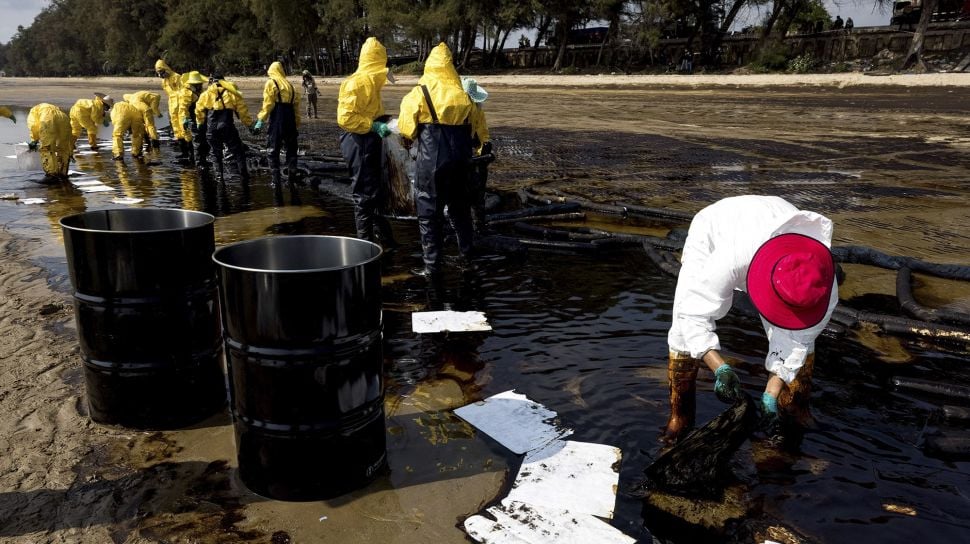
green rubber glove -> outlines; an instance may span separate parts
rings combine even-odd
[[[183,119],[182,124],[183,129],[185,130],[189,130],[190,126],[190,119],[186,118],[187,119]]]
[[[253,124],[251,128],[251,133],[254,135],[259,134],[263,126],[263,124],[262,120],[257,119]]]
[[[715,386],[715,392],[719,400],[726,403],[732,403],[736,402],[742,398],[742,394],[740,381],[733,369],[728,364],[723,364],[715,370],[715,375],[716,379]]]
[[[102,123],[104,127],[108,127],[110,125],[110,121],[109,118],[105,117],[103,120],[103,123]]]
[[[37,140],[33,140],[28,143],[28,149],[31,151],[37,151],[39,147],[39,143]]]
[[[382,138],[383,138],[391,134],[391,131],[386,123],[374,121],[371,127],[371,131],[376,133]]]

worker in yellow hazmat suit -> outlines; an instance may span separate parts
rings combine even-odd
[[[461,255],[468,258],[473,250],[473,231],[471,215],[470,163],[473,151],[473,136],[482,144],[490,140],[483,110],[476,105],[465,91],[453,64],[451,50],[442,42],[432,50],[425,63],[424,72],[418,83],[402,100],[398,124],[401,134],[410,140],[417,140],[417,157],[415,174],[416,204],[425,268],[417,272],[423,275],[432,275],[440,269],[443,234],[444,209],[447,205]]]
[[[114,160],[123,160],[123,140],[125,133],[131,131],[131,152],[133,158],[141,158],[143,142],[145,131],[142,112],[132,104],[122,101],[113,106],[110,113],[111,121],[114,126],[112,151]]]
[[[180,100],[180,93],[183,83],[181,75],[170,68],[163,59],[158,59],[155,64],[155,68],[157,76],[162,79],[162,88],[165,92],[168,98],[168,107],[171,126],[174,136],[184,154],[186,153],[191,139],[187,138],[180,121],[184,116],[179,112]]]
[[[207,137],[215,162],[218,176],[222,178],[224,174],[223,160],[225,147],[236,161],[242,179],[248,179],[248,170],[246,162],[246,149],[242,142],[234,122],[236,115],[245,126],[249,126],[253,123],[244,99],[235,84],[224,80],[221,75],[214,75],[210,77],[208,88],[201,94],[195,107],[196,124],[205,124]]]
[[[363,239],[376,242],[379,238],[383,245],[394,245],[390,224],[381,213],[381,206],[385,199],[382,170],[383,147],[382,138],[389,134],[380,91],[389,79],[386,49],[375,37],[368,37],[360,52],[358,69],[341,83],[338,96],[337,121],[343,132],[340,137],[341,153],[351,169],[351,185],[357,237]]]
[[[183,80],[183,86],[179,92],[179,112],[181,117],[178,123],[182,129],[189,145],[187,157],[198,167],[203,168],[207,165],[207,159],[210,149],[206,133],[206,127],[204,117],[201,124],[196,123],[196,109],[198,100],[203,91],[203,86],[207,80],[197,71],[191,71]]]
[[[42,103],[35,106],[29,111],[27,120],[30,136],[29,149],[40,151],[43,170],[49,176],[66,178],[73,149],[73,141],[70,122],[68,115],[56,106],[46,103]]]
[[[108,126],[107,114],[115,102],[111,97],[100,93],[94,93],[94,99],[78,99],[70,110],[70,124],[73,138],[72,145],[76,145],[76,141],[80,137],[82,128],[87,131],[88,140],[92,150],[97,149],[97,133],[100,126]]]
[[[0,117],[4,117],[8,118],[16,124],[16,119],[11,110],[11,109],[5,106],[0,106]]]
[[[162,117],[160,110],[160,94],[149,91],[137,91],[139,92],[123,95],[123,99],[134,106],[142,113],[145,131],[148,138],[148,142],[152,148],[158,149],[160,147],[159,136],[155,124],[155,117]]]
[[[270,154],[270,164],[274,183],[280,182],[280,149],[285,145],[287,167],[291,181],[295,175],[297,166],[297,141],[300,122],[299,107],[300,98],[293,85],[287,80],[282,64],[274,61],[267,70],[269,78],[264,85],[262,108],[255,123],[251,128],[254,135],[260,131],[264,123],[269,122],[267,142]]]

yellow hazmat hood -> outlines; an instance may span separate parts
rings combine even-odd
[[[155,64],[155,72],[162,72],[168,74],[174,73],[174,70],[171,69],[163,59],[158,59]]]
[[[461,82],[458,74],[453,64],[453,59],[451,51],[445,43],[439,43],[431,52],[425,62],[423,77],[419,80],[419,84],[426,84],[436,80],[442,82],[461,86]]]
[[[368,37],[364,43],[361,50],[357,72],[363,74],[372,75],[384,75],[386,78],[387,70],[387,55],[385,47],[374,37]]]
[[[267,71],[267,75],[271,78],[279,82],[282,82],[286,81],[286,76],[282,64],[278,61],[274,61],[269,67]]]

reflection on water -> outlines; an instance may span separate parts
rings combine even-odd
[[[450,409],[511,388],[559,412],[562,422],[576,430],[574,439],[612,444],[622,448],[621,487],[636,481],[658,448],[657,435],[667,417],[666,332],[675,285],[637,251],[601,255],[545,254],[482,257],[471,271],[450,270],[435,287],[407,273],[421,261],[415,224],[397,223],[394,232],[403,246],[384,257],[385,344],[391,473],[357,496],[450,480],[475,485],[474,475],[497,470],[495,457],[503,455],[514,471],[518,460],[495,449],[467,450],[470,443],[490,443],[452,415]],[[807,432],[798,454],[781,459],[746,445],[738,456],[739,475],[759,514],[781,520],[805,534],[831,543],[860,539],[898,542],[931,536],[934,541],[963,541],[969,529],[970,464],[929,458],[919,448],[922,434],[940,401],[891,391],[890,378],[899,374],[970,385],[966,354],[904,340],[859,335],[843,338],[819,339],[814,404],[818,427]],[[36,207],[0,200],[0,219],[11,232],[48,241],[35,257],[59,275],[66,273],[57,220],[66,214],[117,207],[111,200],[122,196],[144,200],[139,206],[176,207],[215,214],[218,244],[268,235],[353,233],[351,204],[311,185],[272,187],[267,176],[255,171],[249,184],[234,178],[219,181],[176,163],[173,150],[165,145],[142,161],[112,162],[109,150],[79,157],[73,168],[104,182],[115,191],[83,194],[69,184],[39,185],[40,175],[16,172],[14,160],[0,159],[0,191],[50,200]],[[766,378],[762,365],[763,333],[757,320],[729,315],[720,325],[722,343],[738,365],[747,392],[757,395]],[[421,309],[481,310],[495,329],[491,334],[416,335],[410,332],[410,312]],[[641,518],[641,502],[619,493],[614,524],[629,534],[648,539],[644,523],[662,533],[655,520]],[[715,176],[790,182],[793,178],[745,167],[729,156],[715,166]],[[707,421],[724,408],[711,393],[710,374],[699,377],[698,420]],[[415,505],[399,503],[393,492],[381,512],[368,510],[365,519],[411,520]],[[12,144],[23,139],[26,128],[0,121],[0,155],[12,155]],[[802,175],[801,180],[847,183],[856,170],[830,170]],[[813,185],[800,191],[804,199],[820,199],[832,187]],[[850,277],[846,292],[861,294],[873,287]],[[885,218],[878,228],[901,231],[898,218]],[[871,209],[872,203],[846,201],[844,206]],[[926,229],[945,239],[946,225]],[[874,215],[866,225],[871,229],[880,218]],[[945,294],[927,287],[940,300]]]

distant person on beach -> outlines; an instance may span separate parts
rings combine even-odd
[[[90,146],[92,150],[98,149],[97,133],[100,126],[108,127],[108,113],[115,102],[111,97],[101,93],[94,93],[94,99],[78,99],[69,111],[70,122],[73,140],[72,145],[76,145],[76,141],[80,137],[82,129],[86,130]]]
[[[256,117],[256,122],[251,126],[253,134],[258,134],[264,124],[268,123],[267,142],[273,184],[278,184],[281,180],[281,171],[280,152],[285,146],[287,174],[291,181],[295,179],[297,170],[298,130],[300,125],[299,104],[299,96],[294,87],[287,79],[281,62],[272,62],[267,71],[268,78],[264,85],[262,107]]]
[[[29,150],[40,151],[42,167],[44,171],[48,176],[66,179],[73,150],[73,141],[69,116],[58,107],[47,103],[42,103],[32,107],[27,116],[27,123],[30,137]]]
[[[302,75],[302,85],[307,105],[307,118],[317,118],[317,112],[318,90],[313,77],[308,70],[303,70]]]
[[[383,181],[383,161],[384,151],[382,139],[391,134],[381,97],[381,90],[387,82],[393,83],[393,77],[388,68],[386,49],[375,37],[369,37],[362,46],[357,70],[342,82],[338,93],[337,122],[343,131],[340,137],[341,152],[349,167],[357,237],[391,247],[395,245],[390,223],[382,214],[386,191]]]
[[[486,127],[484,127],[484,134],[475,133],[472,138],[473,156],[478,158],[471,165],[470,193],[472,221],[474,232],[479,235],[486,229],[485,206],[485,198],[488,174],[488,164],[494,157],[491,141]],[[488,92],[478,84],[474,78],[462,78],[462,86],[466,93],[478,109],[482,110],[482,104],[488,99]]]
[[[700,365],[714,373],[716,394],[723,402],[736,402],[742,396],[740,379],[720,354],[721,347],[716,331],[716,322],[730,311],[735,291],[746,292],[761,316],[768,340],[765,366],[770,375],[762,397],[762,429],[771,436],[777,434],[779,415],[789,416],[803,425],[811,420],[808,409],[816,339],[825,327],[838,301],[834,262],[829,250],[833,228],[831,220],[814,212],[799,210],[780,197],[747,195],[723,199],[701,210],[692,220],[682,254],[682,266],[675,290],[671,327],[668,334],[669,356],[668,371],[671,411],[664,438],[672,443],[678,440],[695,424],[695,381]]]
[[[844,26],[845,30],[849,31],[853,29],[854,27],[854,23],[851,17],[848,17],[845,22]]]
[[[444,234],[444,208],[448,207],[449,216],[456,235],[461,256],[468,259],[473,252],[473,229],[471,217],[470,165],[475,134],[487,142],[488,134],[484,114],[465,91],[453,63],[452,53],[446,44],[440,43],[430,53],[425,63],[424,72],[418,83],[403,99],[400,106],[399,127],[401,135],[410,140],[416,140],[417,154],[415,181],[415,197],[424,266],[414,273],[432,278],[441,269]]]
[[[833,22],[831,29],[834,30],[840,30],[843,28],[844,24],[842,19],[838,14]]]

